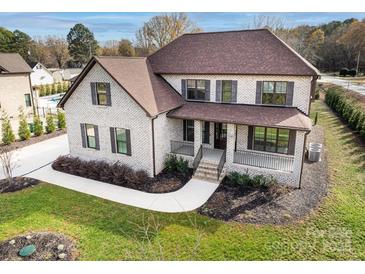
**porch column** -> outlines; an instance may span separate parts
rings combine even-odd
[[[229,166],[233,163],[235,146],[236,138],[236,125],[234,124],[227,124],[227,139],[226,158],[226,162],[227,166]]]
[[[194,158],[198,152],[200,147],[202,144],[202,135],[201,137],[202,131],[202,122],[198,120],[194,120]]]

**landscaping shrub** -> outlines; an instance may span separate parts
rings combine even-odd
[[[349,72],[349,69],[347,68],[342,68],[339,73],[340,76],[347,76]]]
[[[51,93],[51,87],[48,83],[46,86],[46,90],[45,93],[46,95],[50,95]]]
[[[57,85],[57,93],[62,93],[63,91],[61,82],[58,82]]]
[[[359,132],[361,137],[365,140],[365,110],[358,105],[355,99],[341,90],[337,88],[331,87],[326,90],[325,95],[325,101],[328,106],[348,123],[349,127]]]
[[[66,124],[65,113],[61,111],[58,108],[57,111],[57,125],[59,129],[63,129],[66,128]]]
[[[177,158],[177,156],[175,155],[168,155],[165,160],[164,165],[166,170],[171,173],[176,172],[181,174],[186,175],[190,172],[189,171],[188,161],[183,159],[182,157]]]
[[[141,189],[141,185],[142,186],[147,183],[149,178],[147,173],[143,170],[139,170],[135,171],[131,168],[126,165],[115,162],[114,164],[110,164],[104,161],[85,161],[80,159],[76,157],[68,156],[60,156],[54,162],[52,166],[55,170],[68,173],[74,175],[79,176],[112,184],[137,189]]]
[[[350,71],[349,69],[348,75],[353,76],[351,77],[355,77],[357,73],[356,69],[351,69]]]
[[[21,106],[19,109],[19,122],[18,135],[21,141],[30,139],[31,135],[31,132],[25,115],[24,110]]]
[[[42,120],[41,122],[40,117],[35,115],[33,118],[33,126],[34,134],[35,136],[39,136],[43,134],[43,129]]]
[[[8,145],[14,142],[15,140],[15,136],[12,129],[9,118],[6,112],[4,110],[2,113],[2,140],[3,144]]]
[[[276,179],[274,177],[270,176],[271,177],[266,177],[263,175],[256,175],[252,177],[248,174],[246,173],[233,172],[229,173],[227,177],[230,184],[236,186],[241,186],[239,187],[248,186],[255,187],[268,188],[274,186],[278,184]]]
[[[54,132],[56,129],[54,122],[54,120],[53,115],[49,114],[46,117],[46,130],[47,134]]]
[[[51,87],[51,94],[53,95],[57,93],[56,84],[52,84]]]

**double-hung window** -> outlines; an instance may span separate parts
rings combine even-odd
[[[117,153],[124,154],[128,154],[127,135],[126,129],[121,128],[117,128],[115,129],[116,139],[116,143]]]
[[[275,153],[288,154],[289,144],[289,130],[287,129],[270,128],[262,127],[254,127],[253,142],[253,149],[255,150],[262,151],[271,152]]]
[[[31,99],[31,95],[28,93],[24,95],[25,97],[25,103],[26,107],[31,107],[32,106]]]
[[[187,80],[187,99],[190,100],[195,100],[204,101],[205,99],[206,86],[205,82],[207,81],[203,80]]]
[[[222,102],[230,103],[232,100],[232,81],[230,80],[222,80]]]
[[[287,82],[263,81],[262,94],[262,104],[285,105],[286,104],[287,88]]]
[[[97,84],[96,82],[96,87],[97,103],[98,105],[102,105],[106,106],[107,104],[107,90],[106,83],[104,83],[98,82]]]
[[[95,126],[90,124],[86,124],[85,126],[86,132],[87,146],[88,148],[92,148],[96,149],[96,141]]]
[[[194,120],[184,120],[183,123],[183,128],[184,132],[183,137],[184,141],[194,142]]]

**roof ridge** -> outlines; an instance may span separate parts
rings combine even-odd
[[[267,28],[258,28],[256,29],[248,29],[234,30],[220,31],[204,32],[186,33],[185,33],[180,36],[189,35],[200,35],[207,34],[224,33],[241,32],[259,31],[269,31],[269,29]]]
[[[114,59],[147,59],[147,57],[139,57],[135,56],[131,57],[127,56],[121,56],[115,55],[117,56],[93,56],[96,58]]]

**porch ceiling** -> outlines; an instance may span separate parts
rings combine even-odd
[[[307,131],[311,131],[311,120],[304,114],[297,109],[292,107],[276,107],[268,106],[246,105],[232,104],[212,103],[208,103],[187,102],[183,106],[171,111],[167,115],[167,117],[171,118],[217,122],[249,125],[256,126],[263,126],[285,128]]]

